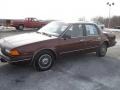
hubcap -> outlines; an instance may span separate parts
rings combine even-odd
[[[19,26],[20,29],[23,29],[23,26]]]
[[[42,55],[39,59],[39,67],[43,68],[47,68],[50,67],[51,63],[52,63],[52,59],[50,55],[46,54]]]
[[[102,54],[106,54],[106,50],[107,52],[106,46],[102,46],[101,51]]]
[[[43,64],[47,64],[49,61],[49,59],[47,58],[43,58],[42,61]]]

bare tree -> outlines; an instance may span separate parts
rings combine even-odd
[[[109,27],[110,25],[110,28],[114,28],[118,26],[120,26],[120,16],[115,16],[111,17],[110,23]],[[95,21],[93,22],[104,24],[107,28],[107,26],[109,22],[109,18],[100,17],[96,17],[91,20],[93,21]]]

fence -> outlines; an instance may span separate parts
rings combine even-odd
[[[9,19],[0,19],[0,26],[6,26],[6,27],[10,26],[11,20]]]

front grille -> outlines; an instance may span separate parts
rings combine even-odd
[[[4,48],[1,48],[1,51],[4,55],[5,49]]]

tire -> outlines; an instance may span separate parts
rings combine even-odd
[[[19,31],[18,27],[15,27],[17,31],[18,29]]]
[[[48,70],[53,66],[55,59],[53,54],[51,53],[53,52],[48,51],[44,50],[46,51],[43,51],[37,54],[33,60],[33,64],[34,68],[38,71],[44,71]]]
[[[38,30],[42,27],[38,27],[37,30]]]
[[[18,30],[23,30],[24,29],[24,25],[19,25],[18,28]]]
[[[99,57],[104,57],[106,55],[107,51],[107,44],[105,43],[103,43],[98,49],[96,52],[96,55]]]

